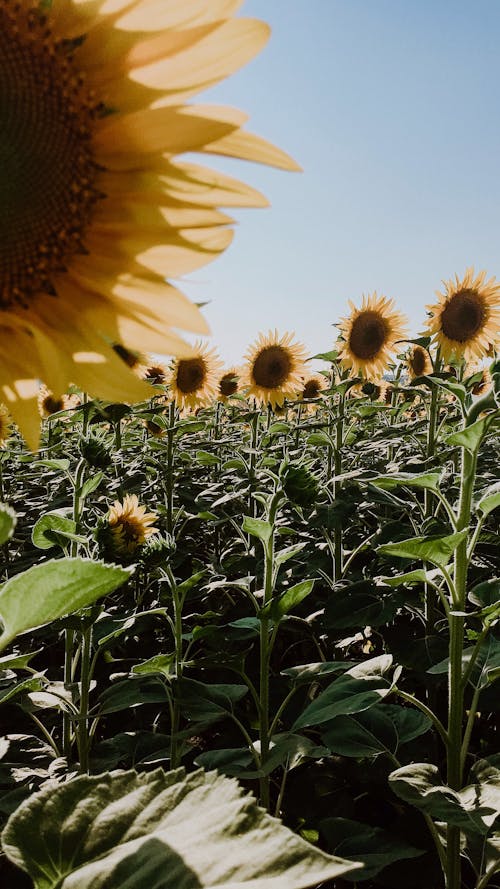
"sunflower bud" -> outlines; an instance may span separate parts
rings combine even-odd
[[[317,501],[319,490],[317,481],[314,475],[303,465],[295,465],[289,464],[284,470],[282,476],[282,482],[283,488],[289,500],[296,505],[303,507],[310,507]]]
[[[176,548],[174,539],[168,534],[163,535],[156,534],[149,539],[142,548],[141,559],[148,567],[159,567],[169,561]]]
[[[79,446],[80,455],[85,459],[89,466],[99,469],[106,469],[111,463],[111,454],[105,442],[94,436],[85,439],[81,439]]]

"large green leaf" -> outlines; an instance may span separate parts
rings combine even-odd
[[[15,512],[6,504],[0,502],[0,545],[4,544],[12,535],[16,525],[17,519]]]
[[[337,878],[355,868],[356,864],[326,854],[304,841],[258,807],[253,797],[245,794],[234,780],[200,770],[185,777],[183,769],[168,773],[158,770],[145,775],[130,771],[94,777],[83,776],[57,787],[51,787],[31,796],[9,819],[2,838],[4,850],[10,859],[32,877],[36,889],[151,889],[246,889],[299,889]]]
[[[349,859],[362,862],[364,869],[360,872],[354,872],[344,877],[345,880],[356,882],[369,879],[394,862],[402,859],[415,858],[423,854],[423,850],[419,850],[405,841],[377,827],[342,818],[326,818],[320,824],[321,831],[328,843],[328,848]]]
[[[397,669],[392,680],[386,676],[392,665],[392,657],[388,655],[382,655],[355,666],[334,681],[322,692],[315,699],[300,715],[294,723],[293,730],[310,726],[315,726],[329,721],[338,716],[359,713],[374,706],[390,693],[400,671]]]
[[[488,414],[461,430],[446,437],[445,443],[449,445],[460,446],[473,453],[478,449],[484,436],[488,431],[492,423],[495,418],[495,414]]]
[[[400,797],[437,821],[441,821],[458,827],[468,834],[487,834],[500,812],[500,771],[493,769],[494,774],[487,780],[482,779],[458,792],[443,784],[437,767],[427,763],[419,763],[404,766],[391,773],[389,780],[393,791]]]
[[[427,489],[435,491],[439,490],[440,473],[427,472],[418,474],[402,473],[396,473],[392,475],[385,475],[370,479],[370,483],[385,490],[391,490],[400,487],[407,487],[423,489]]]
[[[0,590],[0,616],[3,626],[3,634],[0,638],[0,651],[19,634],[43,625],[92,604],[98,599],[112,592],[125,582],[131,573],[131,569],[80,558],[64,558],[49,561],[35,566],[7,581]]]
[[[500,506],[500,482],[494,484],[487,489],[481,492],[475,507],[479,511],[485,516]]]
[[[383,753],[395,754],[398,744],[398,736],[393,722],[384,712],[383,707],[372,707],[371,709],[352,716],[343,715],[335,718],[322,734],[322,740],[332,753],[354,758],[378,756]]]
[[[435,536],[410,538],[396,543],[383,544],[377,547],[377,552],[386,555],[432,563],[440,568],[445,568],[448,564],[453,553],[468,534],[468,528],[447,536]]]

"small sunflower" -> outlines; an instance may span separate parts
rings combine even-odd
[[[385,403],[388,386],[386,382],[382,380],[364,380],[353,386],[354,392],[352,393],[360,397],[368,397],[372,401],[380,401]]]
[[[305,362],[307,355],[304,345],[293,341],[294,334],[287,332],[280,337],[277,330],[269,332],[267,336],[260,334],[257,342],[250,347],[245,357],[246,362],[242,377],[242,388],[246,389],[249,397],[253,397],[261,404],[269,404],[272,408],[281,407],[286,399],[294,399],[306,372]]]
[[[13,432],[13,423],[6,405],[0,404],[0,446],[4,445]]]
[[[488,367],[473,366],[467,369],[467,377],[470,382],[472,394],[476,396],[484,395],[493,385],[492,375]]]
[[[233,367],[225,371],[220,377],[217,384],[218,388],[217,396],[217,400],[223,403],[227,403],[228,400],[239,392],[239,386],[240,372],[237,368]]]
[[[217,382],[223,364],[218,357],[215,349],[197,342],[193,348],[192,357],[175,359],[166,381],[170,396],[175,403],[182,411],[188,409],[193,410],[210,404],[217,397]]]
[[[339,356],[342,366],[368,378],[372,376],[378,377],[382,375],[395,349],[395,343],[404,337],[406,329],[406,318],[395,309],[393,300],[374,293],[367,297],[363,295],[362,306],[358,309],[350,300],[351,313],[349,317],[341,319],[339,326],[341,339]]]
[[[56,413],[76,407],[80,404],[80,400],[77,395],[71,394],[64,394],[57,396],[45,386],[41,386],[38,395],[38,403],[39,413],[42,418],[47,418]]]
[[[55,392],[63,392],[73,380],[81,390],[107,401],[139,401],[149,396],[145,382],[125,373],[113,343],[129,350],[147,350],[184,357],[191,353],[176,329],[207,333],[207,325],[198,308],[166,281],[196,269],[218,256],[232,241],[231,217],[218,208],[267,205],[261,194],[228,176],[190,162],[177,162],[177,156],[190,152],[237,157],[290,169],[299,169],[287,155],[242,128],[247,116],[232,108],[186,103],[189,98],[224,79],[253,58],[268,40],[269,28],[260,21],[235,16],[240,0],[0,0],[0,105],[1,109],[0,256],[0,393],[31,447],[36,447],[40,433],[37,412],[38,379]]]
[[[156,531],[154,524],[157,518],[156,513],[146,513],[146,506],[140,506],[137,495],[126,494],[122,502],[117,500],[110,509],[107,518],[107,524],[111,537],[111,545],[114,552],[120,555],[130,555]]]
[[[300,400],[307,399],[318,399],[327,386],[326,380],[318,374],[307,377],[302,380],[302,384],[299,390],[299,396]]]
[[[456,275],[454,280],[444,281],[445,293],[437,292],[439,302],[426,307],[431,316],[426,323],[446,362],[462,358],[467,361],[480,359],[485,356],[498,340],[500,329],[500,285],[494,277],[486,280],[486,272],[482,271],[475,277],[473,268],[468,268],[462,280]]]
[[[169,371],[167,367],[161,363],[152,361],[153,362],[148,363],[141,368],[140,373],[141,378],[153,385],[158,385],[165,386]]]
[[[406,359],[406,364],[411,379],[430,374],[432,373],[432,363],[428,351],[419,345],[414,345],[407,354]]]

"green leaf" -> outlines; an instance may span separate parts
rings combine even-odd
[[[204,466],[214,466],[220,464],[220,458],[213,454],[207,451],[203,450],[196,450],[195,454],[197,462]]]
[[[324,431],[319,431],[310,434],[307,439],[307,444],[314,446],[329,446],[333,448],[336,447],[333,438]]]
[[[331,753],[354,758],[378,756],[387,753],[394,754],[398,746],[398,736],[393,722],[385,713],[383,707],[374,707],[369,710],[352,716],[344,715],[336,717],[331,724],[321,735],[323,743],[328,747]]]
[[[480,784],[473,784],[458,792],[443,784],[437,767],[426,763],[418,763],[404,766],[391,773],[389,780],[392,790],[400,797],[437,821],[442,821],[458,827],[467,834],[487,834],[500,811],[500,773],[497,772],[497,782],[485,787]]]
[[[329,855],[307,843],[261,809],[252,795],[245,793],[234,780],[200,770],[186,776],[181,769],[167,773],[159,769],[150,773],[116,772],[95,777],[83,776],[34,794],[11,816],[3,833],[3,848],[9,858],[31,876],[36,889],[115,889],[129,885],[139,889],[187,889],[250,887],[254,889],[301,889],[335,879],[356,868],[356,864]]]
[[[386,676],[392,665],[392,655],[382,655],[355,666],[334,681],[307,706],[294,723],[293,730],[325,723],[337,716],[358,713],[370,708],[377,704],[392,691],[395,682],[400,673],[400,669],[396,670],[393,679],[389,680]]]
[[[260,610],[260,618],[270,618],[278,622],[283,616],[287,614],[310,594],[314,586],[315,581],[313,578],[300,582],[288,589],[278,598],[273,598]]]
[[[324,676],[345,672],[352,667],[356,666],[356,662],[350,661],[332,661],[328,662],[320,662],[300,665],[282,670],[281,674],[291,677],[296,684],[308,683]]]
[[[485,517],[487,515],[500,506],[500,481],[482,492],[480,498],[475,507],[477,511],[481,511]]]
[[[244,516],[242,528],[244,532],[256,537],[266,544],[271,538],[273,531],[273,527],[270,523],[260,519],[249,517],[251,516]]]
[[[80,496],[83,500],[90,494],[94,492],[99,486],[104,476],[104,472],[100,471],[86,480],[83,485],[80,492]]]
[[[453,433],[445,438],[445,443],[449,445],[462,447],[473,453],[478,449],[494,418],[494,415],[486,415],[457,433]]]
[[[391,475],[385,475],[370,479],[370,483],[385,490],[391,490],[400,487],[406,487],[439,491],[440,473],[427,472],[414,475],[410,473],[398,473]]]
[[[275,563],[276,568],[280,566],[303,550],[306,544],[304,543],[298,543],[282,549],[282,550],[275,554],[274,565]]]
[[[46,513],[38,519],[33,528],[31,538],[35,547],[44,550],[50,549],[57,544],[65,546],[67,542],[65,534],[76,535],[76,522],[56,511]]]
[[[468,528],[447,536],[414,537],[392,544],[383,544],[377,547],[377,552],[386,555],[415,560],[427,561],[441,568],[446,568],[452,555],[463,540],[467,537]]]
[[[168,678],[170,678],[175,675],[175,654],[170,654],[162,655],[161,654],[152,657],[145,661],[132,667],[132,674],[160,674]]]
[[[12,535],[16,526],[17,518],[15,512],[6,504],[0,502],[0,545],[3,545]]]
[[[212,684],[204,683],[194,680],[183,678],[178,684],[180,700],[183,714],[190,720],[194,722],[199,722],[207,725],[226,717],[234,711],[234,705],[248,693],[247,685],[229,684]]]
[[[70,463],[69,459],[64,458],[62,459],[44,459],[36,461],[33,465],[36,467],[47,468],[58,470],[66,471],[69,469]]]
[[[169,699],[168,691],[163,681],[158,676],[148,675],[140,675],[133,679],[129,679],[111,684],[99,695],[100,711],[102,715],[128,710],[133,707],[154,703],[166,705]]]
[[[424,850],[419,850],[405,841],[382,829],[343,818],[328,818],[320,821],[320,829],[327,841],[329,849],[349,859],[362,862],[364,870],[346,875],[343,879],[354,882],[367,880],[375,876],[387,866],[402,859],[415,858],[423,854]]]
[[[51,560],[33,567],[7,581],[0,590],[0,615],[3,625],[3,634],[0,638],[0,651],[19,634],[38,627],[93,604],[96,600],[112,592],[124,583],[130,575],[132,569],[79,558],[64,558],[56,560]]]
[[[387,577],[388,576],[379,577],[378,580],[387,585],[393,587],[397,587],[407,585],[411,585],[423,583],[427,580],[428,574],[424,569],[415,569],[415,570],[399,575]]]

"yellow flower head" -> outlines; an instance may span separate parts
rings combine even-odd
[[[208,405],[215,399],[217,392],[217,382],[223,364],[217,356],[215,348],[211,348],[198,342],[193,348],[192,357],[175,359],[166,380],[171,398],[181,410],[194,409]]]
[[[316,399],[320,397],[327,385],[324,377],[318,374],[307,377],[302,380],[302,384],[299,393],[299,397],[301,400],[306,399]]]
[[[239,382],[240,372],[237,368],[233,367],[226,371],[219,377],[218,384],[217,400],[225,404],[228,400],[239,392]]]
[[[65,411],[78,406],[80,404],[80,400],[77,395],[71,394],[64,394],[57,396],[45,386],[41,386],[38,395],[38,401],[39,413],[42,418],[46,418],[61,411]]]
[[[186,103],[188,99],[225,78],[254,57],[267,41],[269,29],[260,21],[235,16],[239,0],[53,0],[49,2],[0,0],[0,70],[2,121],[0,247],[0,393],[32,448],[37,445],[39,434],[36,405],[39,378],[54,392],[64,392],[71,381],[93,396],[113,402],[141,400],[149,395],[148,385],[131,374],[126,375],[113,343],[132,351],[145,350],[184,357],[190,353],[176,329],[205,334],[208,327],[198,308],[166,281],[184,275],[218,256],[232,241],[231,218],[219,207],[265,206],[263,196],[234,179],[191,162],[177,162],[177,156],[189,152],[237,157],[297,170],[289,156],[242,128],[247,116],[232,108]]]
[[[342,366],[366,377],[382,375],[395,349],[396,342],[404,337],[406,330],[406,317],[394,309],[394,301],[383,296],[378,297],[376,293],[363,298],[361,308],[357,308],[350,300],[351,314],[338,324],[342,339],[339,356]]]
[[[146,513],[146,506],[139,506],[137,495],[130,495],[126,494],[122,502],[117,500],[109,510],[107,522],[111,534],[113,550],[118,554],[131,554],[151,536],[156,530],[154,523],[157,518],[156,513]]]
[[[263,405],[269,404],[273,409],[282,406],[286,398],[294,399],[306,372],[305,362],[307,355],[304,345],[293,341],[294,334],[287,332],[280,337],[277,330],[269,332],[267,336],[260,334],[257,342],[250,347],[245,357],[246,361],[242,376],[242,388],[246,389],[248,395]]]
[[[0,446],[3,446],[11,435],[13,431],[13,425],[12,420],[9,414],[8,410],[4,404],[0,404]]]
[[[476,379],[472,382],[471,391],[474,396],[483,396],[492,386],[493,382],[491,373],[489,368],[476,365],[472,365],[467,370],[466,376],[469,378],[475,377]]]
[[[437,292],[438,303],[426,307],[431,316],[426,324],[440,350],[445,362],[462,358],[466,361],[479,359],[487,355],[498,340],[500,329],[500,283],[493,277],[486,281],[486,272],[482,271],[475,277],[473,268],[468,268],[462,281],[456,275],[454,280],[444,281],[445,293]]]
[[[407,354],[406,363],[408,370],[411,379],[430,374],[432,373],[432,363],[428,351],[419,345],[414,345]]]
[[[154,385],[160,385],[165,386],[169,371],[165,365],[157,362],[151,362],[141,368],[141,378]]]

